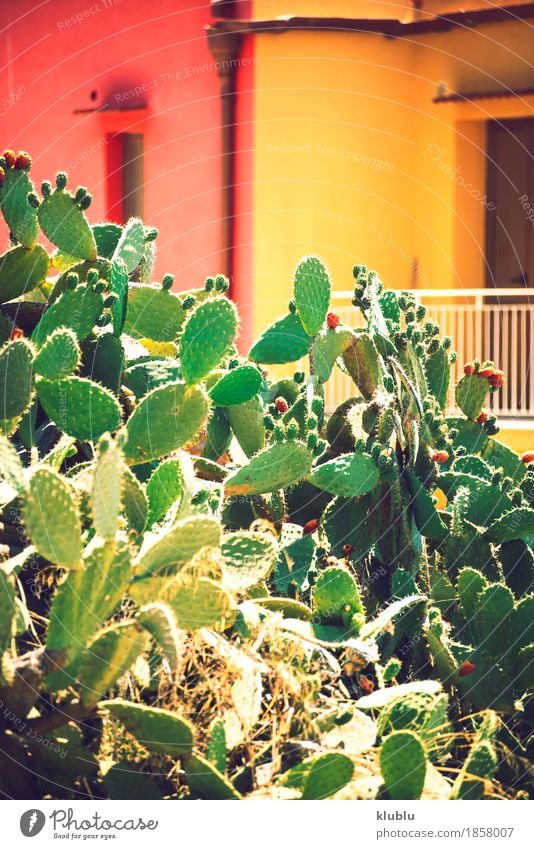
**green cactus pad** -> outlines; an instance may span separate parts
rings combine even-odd
[[[221,552],[224,558],[223,573],[223,581],[225,586],[232,590],[245,590],[259,583],[266,578],[273,568],[278,557],[278,546],[275,539],[266,534],[251,532],[236,532],[224,535],[221,545]]]
[[[124,545],[97,544],[84,558],[84,568],[76,572],[70,572],[65,581],[60,584],[54,597],[50,612],[50,621],[47,638],[47,650],[66,650],[68,663],[87,645],[92,636],[116,610],[130,582],[132,570],[131,560],[128,548]]]
[[[185,630],[192,631],[207,627],[219,627],[224,630],[232,624],[235,618],[235,607],[229,595],[213,580],[206,578],[197,578],[185,574],[179,576],[169,584],[162,598],[169,603],[176,617],[177,626]]]
[[[456,458],[453,463],[451,468],[453,472],[458,472],[467,474],[484,480],[491,481],[493,470],[482,458],[471,454],[467,454]]]
[[[0,419],[7,420],[12,419],[22,414],[30,405],[32,389],[32,366],[33,352],[29,343],[24,339],[17,339],[4,345],[0,350]]]
[[[507,641],[510,631],[510,619],[514,606],[514,597],[509,588],[501,584],[489,584],[477,597],[473,620],[473,627],[484,653],[495,660],[500,658]]]
[[[79,284],[86,282],[88,273],[93,270],[97,272],[99,279],[108,280],[110,275],[111,265],[109,261],[99,257],[95,260],[79,260],[73,257],[73,264],[69,264],[65,271],[56,278],[49,300],[50,304],[57,300],[69,287],[70,274],[77,274]],[[54,267],[56,267],[57,255],[53,255],[52,260]]]
[[[113,717],[121,722],[129,733],[133,735],[142,745],[151,751],[175,757],[179,757],[191,751],[193,746],[193,728],[187,721],[170,711],[138,704],[121,699],[100,702],[99,708],[107,710]]]
[[[183,642],[176,625],[176,619],[171,607],[161,602],[154,602],[141,607],[137,615],[137,619],[154,640],[160,652],[167,660],[172,670],[176,670],[179,661],[182,654]]]
[[[114,541],[117,532],[121,507],[122,485],[122,471],[123,461],[121,452],[114,441],[104,435],[97,446],[96,459],[91,497],[91,505],[94,529],[99,536],[106,541]]]
[[[79,685],[81,703],[88,709],[94,708],[116,681],[129,670],[139,656],[145,651],[147,644],[147,635],[138,622],[126,620],[110,626],[101,632],[93,639],[75,662],[73,671]]]
[[[198,516],[179,521],[174,527],[164,535],[157,538],[153,544],[145,547],[141,551],[138,569],[138,574],[142,576],[151,574],[156,575],[176,571],[187,563],[199,549],[208,546],[214,547],[219,545],[221,530],[219,525],[214,519]]]
[[[109,285],[110,293],[116,295],[117,299],[111,308],[113,332],[116,336],[120,336],[124,329],[127,316],[128,306],[128,285],[129,281],[128,274],[125,264],[121,260],[117,260],[112,263],[110,274],[110,281]]]
[[[446,422],[449,428],[452,428],[458,431],[458,436],[453,440],[455,449],[461,446],[465,448],[467,452],[471,454],[481,451],[483,452],[489,441],[486,433],[484,429],[480,424],[461,417],[447,417]]]
[[[182,459],[172,458],[160,463],[153,473],[147,484],[146,491],[149,503],[149,516],[148,520],[150,526],[162,519],[173,504],[187,497],[187,485]]]
[[[139,363],[135,363],[124,370],[123,377],[123,384],[133,392],[137,399],[141,399],[150,392],[160,386],[164,386],[170,382],[178,381],[180,376],[180,369],[178,361],[169,358],[164,360],[162,359],[151,360]]]
[[[529,644],[534,643],[534,595],[531,594],[526,596],[517,604],[511,616],[510,631],[510,639],[514,650],[525,647]]]
[[[241,796],[231,783],[221,774],[211,762],[198,755],[188,755],[184,760],[184,767],[186,780],[194,797],[206,800],[240,800]]]
[[[437,400],[442,411],[445,412],[447,406],[450,380],[450,371],[449,354],[440,346],[434,353],[427,355],[424,365],[424,371],[428,388],[431,393]]]
[[[319,332],[325,321],[330,301],[330,282],[328,274],[321,260],[312,255],[301,260],[295,272],[294,287],[294,296],[298,314],[304,328],[310,336],[314,336]]]
[[[263,449],[265,445],[264,411],[259,397],[255,397],[239,405],[228,408],[228,418],[231,429],[245,454],[250,457]]]
[[[485,590],[488,585],[486,578],[477,570],[465,566],[458,574],[457,585],[458,594],[466,617],[469,623],[473,619],[477,606],[477,597]]]
[[[210,724],[208,740],[206,746],[206,757],[221,775],[226,771],[227,752],[226,734],[224,722],[217,718]]]
[[[494,469],[502,468],[506,476],[512,478],[514,482],[519,483],[525,475],[525,466],[522,462],[520,457],[512,449],[495,439],[489,439],[483,448],[480,449],[482,458]]]
[[[420,798],[423,790],[426,775],[427,763],[424,747],[415,732],[407,731],[395,731],[386,738],[380,749],[380,767],[384,782],[389,798],[393,800],[415,800]]]
[[[128,307],[124,331],[135,338],[146,338],[154,340],[171,342],[175,340],[182,327],[186,313],[183,309],[179,297],[158,285],[152,286],[145,286],[137,284],[129,287],[128,298]]]
[[[34,369],[41,376],[50,380],[55,380],[70,376],[77,368],[81,357],[75,333],[69,329],[59,328],[53,331],[49,338],[38,352],[34,362]]]
[[[485,781],[491,779],[498,766],[498,760],[493,744],[488,740],[476,740],[453,787],[451,799],[476,800],[484,799]]]
[[[123,511],[129,528],[140,533],[146,528],[148,516],[149,507],[145,489],[130,469],[127,466],[123,468],[122,491],[122,499]]]
[[[97,258],[97,249],[94,235],[83,212],[75,201],[74,197],[67,191],[63,189],[56,189],[49,195],[43,198],[37,212],[39,223],[47,238],[62,251],[74,257],[92,260]]]
[[[340,753],[326,753],[303,763],[305,777],[302,788],[302,800],[312,800],[327,799],[335,794],[351,781],[354,773],[354,764],[348,756]]]
[[[214,385],[209,394],[212,402],[216,406],[227,407],[242,404],[248,401],[258,393],[261,387],[262,381],[262,375],[256,367],[249,365],[242,365],[228,372]]]
[[[307,622],[311,621],[313,617],[313,611],[301,602],[290,598],[277,597],[273,596],[259,596],[254,598],[254,603],[268,610],[283,614],[283,618],[300,620]]]
[[[314,611],[324,622],[340,622],[348,625],[354,615],[363,613],[363,607],[359,591],[355,581],[351,574],[343,568],[333,566],[325,569],[319,576],[313,588],[312,597]]]
[[[439,515],[434,505],[431,495],[424,487],[415,472],[410,469],[406,469],[405,473],[409,488],[411,497],[411,506],[413,510],[418,529],[427,538],[439,541],[445,539],[448,533],[447,527]]]
[[[10,487],[14,495],[23,493],[26,489],[26,483],[24,469],[20,458],[14,445],[4,436],[0,434],[0,475],[4,483]]]
[[[302,443],[296,441],[284,443],[275,443],[252,458],[248,464],[229,476],[225,482],[225,491],[227,496],[268,493],[290,486],[306,476],[312,465],[312,455]]]
[[[39,244],[30,249],[20,246],[13,248],[0,256],[0,304],[26,294],[42,284],[46,278],[49,266],[49,260],[46,252]]]
[[[129,274],[133,272],[140,263],[143,257],[145,248],[145,230],[142,220],[135,218],[130,218],[121,233],[112,257],[113,261],[120,260],[124,263]]]
[[[228,448],[231,442],[232,437],[227,410],[220,408],[215,408],[212,412],[207,427],[205,443],[202,453],[203,458],[214,461],[217,461]]]
[[[458,406],[467,417],[472,421],[476,421],[484,406],[487,397],[489,393],[490,385],[487,378],[473,374],[469,376],[464,375],[458,383],[456,387],[456,402]]]
[[[492,523],[486,533],[486,538],[492,542],[500,543],[517,539],[521,539],[527,541],[534,536],[534,510],[527,507],[520,507],[502,515],[501,517]]]
[[[289,313],[288,315],[280,319],[268,328],[249,351],[249,358],[255,362],[265,364],[281,364],[295,362],[308,354],[312,340],[303,327],[297,313]]]
[[[227,298],[220,297],[204,302],[197,306],[189,313],[183,329],[180,344],[180,357],[183,379],[189,384],[197,383],[207,376],[220,362],[231,346],[237,332],[237,314],[234,306]]]
[[[452,730],[447,718],[448,699],[445,693],[432,694],[421,692],[411,692],[394,699],[386,705],[380,714],[378,722],[378,733],[383,739],[392,732],[408,730],[419,733],[433,758],[437,757],[443,750],[447,750],[446,742],[440,743],[438,739],[440,735],[444,738]]]
[[[337,360],[350,345],[354,337],[353,331],[342,327],[328,328],[317,335],[312,344],[310,354],[313,374],[315,374],[320,382],[324,383],[329,379],[333,368]]]
[[[10,168],[5,171],[4,183],[0,186],[0,207],[9,229],[17,240],[26,248],[32,248],[36,241],[38,234],[37,210],[28,203],[28,194],[34,191],[34,186],[26,171],[21,169]]]
[[[41,347],[48,339],[53,331],[60,327],[73,330],[79,340],[84,339],[92,330],[103,309],[103,296],[92,287],[82,284],[74,289],[65,291],[46,311],[33,331],[31,339],[37,347]]]
[[[372,490],[378,482],[379,478],[378,468],[373,459],[368,454],[347,454],[322,464],[316,467],[310,476],[309,480],[315,486],[332,494],[348,498],[362,495]]]
[[[367,554],[374,544],[374,528],[372,522],[368,520],[369,499],[365,497],[357,499],[352,498],[346,499],[338,497],[331,500],[323,514],[321,522],[322,528],[328,539],[329,549],[336,557],[343,557],[346,553],[345,546],[350,546],[350,558],[354,561],[358,561]]]
[[[119,225],[111,222],[105,222],[91,226],[97,247],[97,252],[100,257],[104,257],[108,259],[112,258],[124,228]]]
[[[188,387],[180,382],[174,382],[155,389],[143,398],[128,421],[125,429],[126,439],[123,449],[128,462],[132,465],[160,458],[191,442],[208,416],[208,401],[204,391],[197,387]]]
[[[82,556],[82,541],[78,515],[73,495],[70,488],[58,473],[46,467],[36,468],[31,477],[24,507],[24,519],[27,533],[39,554],[51,562],[69,569],[80,569]]]
[[[343,353],[343,361],[346,369],[364,398],[369,401],[378,387],[380,372],[378,352],[371,337],[365,331],[357,331],[351,344]]]
[[[41,379],[37,382],[37,391],[40,403],[50,418],[61,430],[77,439],[85,441],[96,440],[106,432],[115,432],[121,421],[121,412],[118,402],[108,390],[86,378],[70,377],[62,380],[52,381]]]
[[[118,395],[120,390],[124,357],[124,352],[121,339],[110,332],[105,331],[100,333],[93,338],[84,340],[81,344],[82,354],[82,374],[110,390],[113,394]]]

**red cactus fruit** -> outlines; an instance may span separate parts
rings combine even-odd
[[[458,670],[459,677],[465,677],[473,673],[475,669],[475,665],[469,660],[463,661]]]
[[[343,554],[347,557],[351,555],[353,551],[353,546],[349,544],[345,544],[344,546],[343,544]]]
[[[21,328],[14,326],[11,331],[9,337],[10,341],[12,341],[23,337],[24,336],[24,332]]]
[[[308,535],[315,532],[319,526],[319,520],[315,518],[306,522],[303,528],[304,535]]]
[[[525,465],[531,464],[529,463],[534,463],[534,450],[530,450],[523,453],[522,458],[521,457],[522,461]]]
[[[501,370],[494,370],[493,375],[489,377],[489,381],[491,386],[495,388],[500,388],[504,385],[505,381],[505,373]]]
[[[449,455],[447,451],[440,450],[432,452],[431,458],[434,462],[439,463],[444,463],[448,461]]]
[[[23,151],[19,151],[16,157],[14,165],[15,168],[23,170],[27,170],[31,165],[32,160],[30,156],[27,152]]]
[[[365,693],[369,694],[373,692],[375,688],[374,682],[371,679],[364,675],[359,675],[359,686]]]
[[[489,379],[493,378],[495,374],[495,369],[492,367],[487,367],[480,369],[478,372],[478,376],[481,377]]]
[[[286,399],[280,396],[275,399],[274,405],[276,409],[279,413],[286,413],[289,408]]]
[[[335,329],[339,325],[340,321],[339,317],[336,313],[330,312],[327,315],[327,324],[330,329]]]
[[[464,374],[469,377],[470,376],[474,373],[475,369],[473,364],[471,363],[466,363],[464,366]]]
[[[8,168],[14,167],[16,160],[16,155],[14,151],[10,149],[6,149],[3,153],[3,156],[6,162]]]
[[[487,422],[488,418],[488,414],[484,409],[479,415],[476,420],[478,424],[483,425]]]

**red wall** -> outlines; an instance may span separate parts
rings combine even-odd
[[[159,228],[157,277],[168,271],[175,274],[177,289],[202,284],[204,276],[219,271],[220,226],[220,111],[218,79],[203,27],[210,21],[209,3],[190,0],[91,0],[21,0],[3,4],[0,25],[0,106],[1,146],[28,150],[34,157],[32,175],[37,185],[63,168],[69,172],[72,185],[86,185],[95,196],[89,215],[94,222],[105,217],[107,206],[108,133],[120,131],[143,132],[145,149],[145,186],[144,215],[146,222]],[[106,105],[114,107],[143,107],[129,112],[76,112]],[[96,91],[96,100],[91,100],[91,91]],[[139,94],[130,94],[136,86]]]

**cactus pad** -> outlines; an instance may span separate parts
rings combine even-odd
[[[153,708],[119,699],[100,702],[100,708],[108,711],[113,717],[121,722],[129,733],[133,735],[142,745],[151,751],[166,754],[172,757],[179,757],[191,751],[193,746],[193,728],[189,723],[170,711],[158,708]]]
[[[28,535],[38,552],[49,561],[65,568],[80,569],[82,557],[82,541],[77,510],[71,490],[58,473],[46,467],[36,468],[31,477],[24,508],[24,519]]]
[[[199,387],[188,387],[179,381],[155,389],[143,398],[128,421],[125,429],[126,439],[123,450],[129,464],[137,464],[162,457],[191,442],[208,416],[208,402],[205,394]]]
[[[377,466],[372,458],[365,454],[350,454],[341,456],[316,467],[309,479],[312,484],[334,495],[348,498],[362,495],[372,490],[378,482],[379,474]]]
[[[467,417],[472,421],[476,420],[483,408],[491,385],[485,377],[481,377],[477,374],[472,374],[463,376],[456,386],[456,401],[458,406]]]
[[[97,255],[96,242],[92,231],[82,210],[71,194],[64,189],[58,188],[42,200],[37,212],[40,225],[47,238],[62,251],[74,257],[85,259],[96,259]]]
[[[138,571],[140,575],[155,575],[176,571],[187,563],[195,554],[200,549],[206,546],[218,546],[220,539],[220,526],[215,520],[200,516],[181,520],[169,531],[157,539],[155,543],[142,550]]]
[[[229,476],[225,482],[225,490],[227,495],[241,495],[266,493],[275,491],[295,483],[307,475],[312,463],[312,456],[308,450],[302,443],[296,441],[284,443],[275,443],[252,458],[248,464]]]
[[[136,338],[146,338],[158,341],[174,341],[181,329],[186,314],[182,307],[180,299],[176,295],[160,286],[151,286],[135,285],[130,287],[128,295],[128,303],[125,327],[125,332]]]
[[[184,767],[186,779],[193,796],[205,800],[238,800],[242,797],[233,786],[216,768],[211,762],[198,755],[188,755],[184,760]]]
[[[265,445],[265,430],[261,400],[257,396],[237,406],[229,407],[227,413],[231,429],[245,454],[250,457],[263,449]]]
[[[38,348],[45,343],[53,331],[60,327],[72,329],[79,340],[84,339],[94,327],[103,309],[103,295],[90,286],[83,284],[72,290],[67,290],[52,304],[47,309],[32,334],[32,340]]]
[[[366,400],[370,400],[379,384],[380,369],[378,352],[372,339],[367,332],[360,331],[355,333],[352,342],[345,350],[343,354],[343,362],[348,372],[361,393]]]
[[[121,452],[114,441],[107,436],[103,436],[98,445],[91,498],[91,504],[94,528],[97,534],[106,541],[114,541],[117,532],[121,505],[122,488],[121,484],[123,460]]]
[[[52,381],[40,379],[37,384],[37,391],[40,403],[48,415],[61,430],[77,439],[85,441],[96,440],[105,432],[116,432],[121,420],[121,412],[118,402],[110,392],[98,384],[85,378],[70,377],[62,380]]]
[[[344,624],[350,624],[354,615],[363,613],[363,608],[359,591],[355,581],[348,571],[339,567],[332,566],[327,568],[321,573],[314,586],[312,596],[314,610],[320,618],[326,622],[340,622]]]
[[[385,785],[389,798],[393,800],[413,800],[421,798],[425,780],[427,764],[425,752],[422,744],[417,735],[411,731],[395,731],[386,738],[380,749],[380,766]]]
[[[235,532],[224,536],[221,545],[221,551],[224,559],[223,570],[223,577],[224,585],[233,590],[244,590],[259,583],[264,580],[274,567],[278,556],[278,547],[274,539],[266,534],[251,532]]]
[[[0,349],[0,419],[7,420],[12,419],[22,414],[30,404],[32,388],[32,348],[25,339],[17,339],[8,343]]]
[[[308,353],[312,341],[296,313],[291,313],[277,321],[267,329],[249,351],[249,357],[253,362],[268,364],[279,364],[295,362]]]
[[[46,252],[39,244],[30,249],[20,246],[11,249],[0,257],[0,304],[29,293],[45,281],[49,266],[49,260]]]
[[[295,272],[294,293],[297,312],[304,328],[310,336],[315,336],[324,324],[330,301],[330,281],[326,270],[322,262],[316,257],[310,256],[301,260]]]
[[[256,367],[249,365],[242,365],[226,373],[212,388],[209,393],[212,403],[217,406],[225,407],[242,404],[248,401],[258,393],[261,387],[262,381],[262,375]]]
[[[36,372],[41,376],[51,380],[55,380],[69,376],[78,368],[80,353],[75,334],[71,329],[59,328],[53,332],[35,357],[34,366]]]
[[[180,344],[180,356],[183,379],[189,384],[197,383],[207,376],[211,370],[217,366],[228,351],[237,333],[237,314],[234,306],[227,298],[220,297],[202,303],[193,309],[188,316],[183,329]]]
[[[35,244],[38,234],[37,210],[28,203],[28,194],[34,191],[33,185],[25,169],[8,168],[5,173],[4,181],[0,188],[0,207],[9,229],[17,240],[26,248],[31,248]]]

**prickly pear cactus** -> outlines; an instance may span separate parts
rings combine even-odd
[[[0,631],[0,791],[4,796],[85,798],[128,793],[136,797],[209,799],[446,798],[486,798],[507,775],[500,765],[502,746],[524,763],[533,685],[534,451],[519,456],[496,437],[499,426],[483,406],[506,380],[494,363],[467,363],[454,394],[461,414],[449,416],[452,344],[410,291],[385,290],[376,273],[359,264],[353,268],[355,326],[330,308],[331,283],[323,261],[313,256],[302,259],[288,288],[289,310],[254,342],[247,357],[237,350],[238,316],[223,275],[208,277],[198,289],[174,293],[172,273],[153,281],[156,231],[135,218],[121,225],[87,220],[91,197],[83,187],[70,193],[64,172],[34,192],[28,154],[6,150],[0,160],[0,208],[12,238],[0,260]],[[331,411],[326,383],[339,371],[351,379],[350,396]],[[298,370],[270,375],[263,365],[297,363]],[[516,773],[508,796],[528,786]]]

